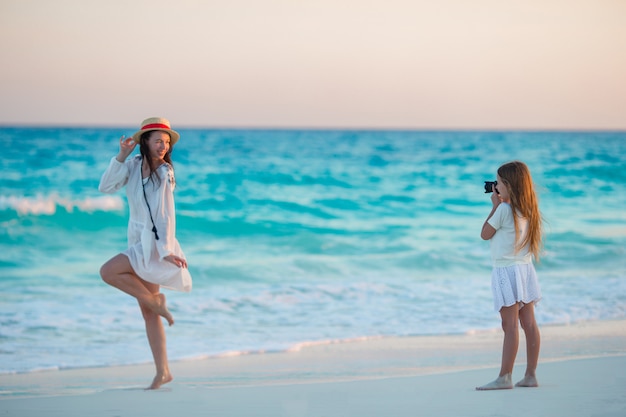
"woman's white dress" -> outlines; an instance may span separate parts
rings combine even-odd
[[[115,157],[111,159],[109,166],[101,178],[99,190],[104,193],[114,193],[125,185],[130,211],[128,230],[128,249],[123,252],[128,258],[135,273],[144,280],[174,290],[189,292],[192,287],[192,280],[188,269],[179,267],[163,259],[170,254],[186,259],[175,236],[176,223],[173,193],[175,186],[174,174],[171,166],[165,163],[156,170],[161,181],[142,179],[141,166],[141,156],[137,156],[120,163]],[[152,230],[153,226],[142,188],[142,180],[145,185],[145,191],[159,239],[157,240]]]

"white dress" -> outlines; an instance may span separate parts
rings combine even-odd
[[[142,188],[141,156],[138,155],[121,163],[114,157],[102,177],[98,189],[104,193],[114,193],[125,185],[130,211],[128,230],[128,249],[121,253],[127,256],[135,273],[144,280],[170,289],[187,292],[191,291],[192,281],[189,271],[163,259],[170,254],[186,259],[175,236],[175,212],[173,194],[175,183],[173,169],[167,162],[156,169],[161,182],[144,179],[146,196],[159,239],[157,240],[152,230],[153,226]]]
[[[488,222],[497,231],[490,241],[493,266],[492,275],[492,291],[494,299],[494,309],[499,312],[502,307],[508,307],[517,304],[521,307],[526,304],[539,302],[542,296],[535,268],[532,259],[532,255],[526,246],[518,251],[514,250],[516,245],[512,206],[506,203],[501,203]],[[522,241],[526,233],[527,219],[518,216],[519,234],[518,242]]]

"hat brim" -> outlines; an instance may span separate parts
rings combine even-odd
[[[148,129],[145,129],[137,131],[132,137],[135,142],[139,143],[141,135],[147,132],[156,131],[162,131],[168,133],[170,136],[170,146],[174,145],[180,138],[180,137],[179,133],[175,131],[170,129],[158,128],[152,128]]]

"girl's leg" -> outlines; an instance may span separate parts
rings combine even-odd
[[[525,305],[520,311],[519,313],[521,325],[524,331],[526,340],[527,362],[527,366],[524,378],[515,385],[519,387],[537,387],[538,383],[535,374],[538,362],[540,347],[540,334],[539,329],[536,323],[534,312],[534,304],[530,303]]]
[[[167,309],[163,294],[155,294],[149,291],[142,283],[145,282],[136,275],[128,259],[128,257],[122,254],[118,254],[103,265],[100,270],[100,274],[103,280],[108,284],[136,298],[140,304],[148,308],[159,315],[165,318],[171,327],[174,322],[173,318]]]
[[[503,307],[500,311],[502,322],[502,326],[504,333],[504,337],[502,361],[501,365],[500,376],[507,375],[511,375],[513,370],[514,364],[518,350],[519,342],[519,327],[518,323],[519,319],[519,306],[516,304],[509,307]]]
[[[157,389],[162,385],[174,380],[169,369],[166,345],[166,337],[164,327],[159,314],[155,313],[153,310],[139,302],[140,307],[145,321],[146,331],[156,368],[156,375],[152,383],[148,389]],[[165,302],[164,295],[159,293],[160,290],[159,285],[146,282],[142,280],[141,282],[150,293],[159,297]]]
[[[517,354],[519,342],[519,330],[518,326],[519,314],[519,306],[516,304],[509,307],[503,307],[500,311],[502,322],[502,328],[504,332],[504,336],[503,349],[500,374],[498,378],[490,383],[475,389],[479,390],[509,389],[513,388],[511,377],[515,360]]]

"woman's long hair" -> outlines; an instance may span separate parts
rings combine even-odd
[[[514,223],[516,238],[516,242],[519,238],[519,228],[517,216],[520,215],[528,220],[528,230],[523,239],[516,247],[516,251],[526,246],[538,262],[539,256],[542,246],[542,217],[538,206],[538,202],[529,168],[523,162],[517,161],[512,161],[501,166],[497,172],[507,188],[510,195],[510,202],[514,215]]]
[[[139,143],[140,149],[140,153],[143,160],[147,161],[150,171],[150,180],[158,186],[160,183],[161,179],[158,174],[157,170],[159,167],[154,165],[154,163],[150,155],[148,144],[149,136],[153,131],[148,131],[141,134]],[[170,144],[169,148],[163,159],[167,163],[168,163],[173,171],[173,165],[171,155],[174,146]]]

